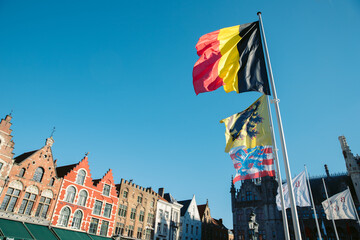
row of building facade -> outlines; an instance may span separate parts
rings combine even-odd
[[[51,137],[46,140],[45,146],[37,150],[27,152],[15,157],[13,153],[14,147],[11,132],[11,116],[7,115],[0,123],[0,218],[84,232],[95,235],[119,239],[190,240],[228,240],[232,235],[222,223],[221,219],[217,220],[211,217],[208,202],[203,205],[197,205],[194,195],[190,200],[178,201],[169,193],[165,193],[162,187],[157,193],[150,187],[146,188],[136,185],[132,180],[128,181],[122,179],[119,184],[114,183],[113,173],[110,168],[101,179],[93,179],[90,173],[89,160],[87,154],[77,163],[60,167],[52,154],[52,147],[55,140]]]

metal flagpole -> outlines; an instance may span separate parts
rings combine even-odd
[[[282,147],[283,159],[284,161],[286,177],[288,185],[290,200],[291,212],[294,230],[296,240],[302,240],[301,235],[296,206],[292,183],[293,183],[291,175],[286,146],[281,118],[279,104],[279,100],[277,96],[271,65],[266,41],[265,34],[262,22],[261,13],[262,12],[258,12],[259,20],[261,27],[262,36],[264,43],[265,50],[267,63],[268,66],[271,85],[273,95],[273,99],[275,107],[278,125]]]
[[[354,210],[355,211],[358,222],[359,226],[360,224],[360,220],[358,215],[357,210],[352,197],[351,192],[349,188],[350,187],[347,187],[349,192],[352,204],[353,204]]]
[[[335,222],[333,218],[332,210],[329,199],[326,186],[325,183],[324,178],[322,178],[323,184],[325,191],[327,199],[329,209],[332,222],[334,227],[336,238],[338,240],[339,240],[338,234],[337,231]]]
[[[315,206],[313,199],[313,197],[310,183],[307,170],[306,165],[304,165],[306,176],[308,186],[310,194],[311,201],[314,214],[317,230],[318,232],[319,240],[322,240],[320,228],[319,226],[318,219]]]
[[[266,99],[268,107],[268,113],[271,126],[271,129],[274,155],[276,168],[277,176],[278,180],[279,188],[281,203],[282,214],[284,231],[285,237],[286,240],[290,240],[290,238],[288,224],[284,199],[283,192],[282,181],[278,156],[277,151],[278,151],[276,143],[274,130],[272,116],[270,110],[270,105],[269,96],[267,96]]]

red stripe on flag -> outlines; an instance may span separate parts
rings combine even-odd
[[[262,165],[273,165],[274,163],[274,159],[266,159],[262,161]]]
[[[272,147],[267,147],[269,148],[264,148],[263,152],[267,154],[273,153],[272,152]]]
[[[200,38],[196,46],[197,52],[200,57],[194,66],[193,71],[193,81],[194,89],[197,94],[204,92],[214,91],[215,90],[223,85],[223,79],[218,76],[218,66],[220,59],[222,56],[219,47],[220,43],[217,38],[220,30],[213,32],[205,35]]]
[[[252,174],[250,174],[243,176],[239,176],[241,175],[236,176],[233,180],[233,183],[238,182],[236,181],[251,179],[263,177],[268,176],[275,176],[275,171],[273,170],[271,171],[263,171]]]

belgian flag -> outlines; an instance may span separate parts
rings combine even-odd
[[[201,37],[196,45],[197,53],[200,57],[193,68],[193,83],[196,94],[213,91],[222,86],[226,92],[236,91],[238,93],[250,91],[257,91],[270,96],[270,91],[260,33],[259,22],[255,22],[221,29],[207,34]]]

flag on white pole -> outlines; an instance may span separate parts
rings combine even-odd
[[[306,176],[305,171],[303,171],[293,179],[293,188],[295,199],[296,205],[302,207],[311,206],[311,204],[310,200],[309,193],[306,181]],[[290,204],[289,193],[287,183],[286,183],[281,186],[283,186],[284,204],[286,209],[290,208]],[[281,211],[281,203],[279,191],[279,187],[278,189],[278,193],[276,197],[276,202],[278,210]]]
[[[332,214],[334,220],[341,219],[352,219],[356,220],[356,215],[355,210],[351,201],[350,191],[348,189],[335,195],[329,198],[330,205],[332,212],[333,213],[330,213],[330,211],[327,200],[323,201],[322,205],[326,214],[327,219],[330,220],[331,218],[331,214]]]

